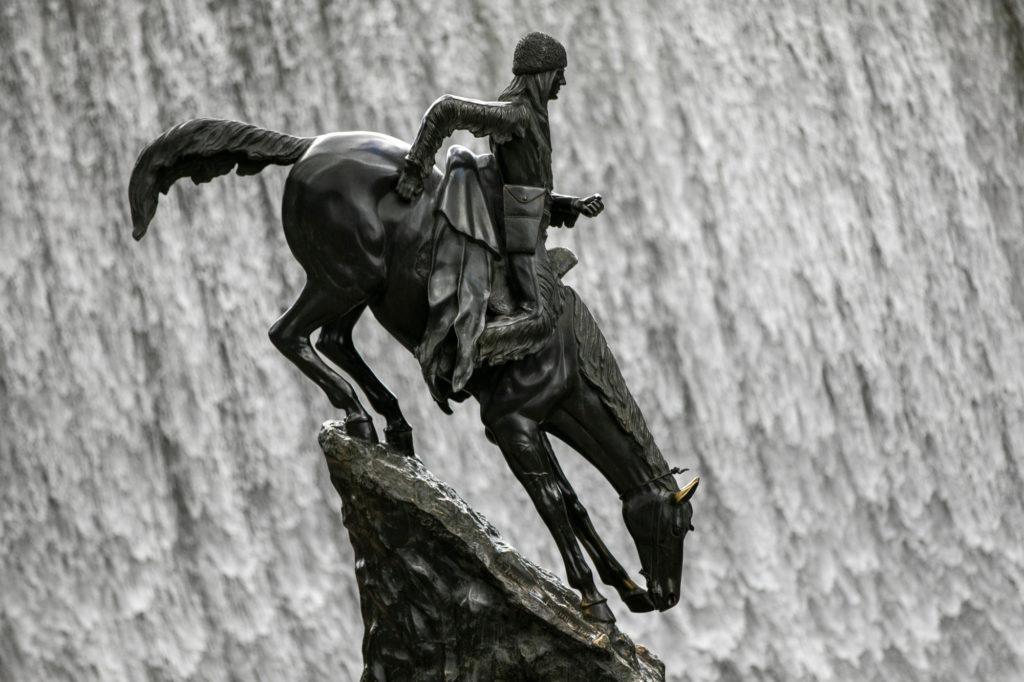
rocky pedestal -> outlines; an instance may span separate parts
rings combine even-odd
[[[664,680],[664,665],[614,627],[585,620],[579,611],[579,596],[503,542],[494,527],[417,460],[403,457],[382,446],[371,446],[347,437],[341,422],[326,422],[319,436],[333,483],[342,498],[344,522],[354,547],[364,629],[363,650],[364,680]]]

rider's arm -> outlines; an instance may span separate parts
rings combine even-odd
[[[467,130],[478,137],[490,135],[499,144],[523,133],[525,114],[520,103],[511,102],[487,102],[448,95],[444,95],[435,101],[424,114],[418,134],[407,156],[405,171],[421,180],[427,176],[432,168],[434,156],[444,140],[456,130]]]
[[[577,197],[570,196],[551,193],[551,207],[550,226],[555,227],[563,227],[573,228],[580,213]]]

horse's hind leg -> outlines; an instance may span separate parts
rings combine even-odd
[[[366,307],[363,303],[344,315],[323,326],[315,348],[322,353],[352,378],[365,393],[373,409],[386,418],[385,438],[389,445],[406,454],[413,455],[412,429],[403,416],[397,399],[380,380],[367,365],[354,346],[352,335],[353,328]]]
[[[334,406],[345,411],[347,432],[351,435],[373,442],[378,441],[371,419],[359,401],[351,385],[325,363],[314,350],[309,338],[312,332],[337,315],[336,298],[308,282],[295,302],[273,325],[269,331],[269,336],[274,345],[307,376],[320,386]]]

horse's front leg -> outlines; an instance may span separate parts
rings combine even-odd
[[[546,435],[542,435],[542,442],[550,460],[555,479],[561,490],[568,515],[575,534],[591,558],[603,582],[614,588],[630,610],[634,612],[649,612],[656,609],[647,592],[633,581],[627,572],[611,553],[594,527],[587,511],[562,470]]]
[[[560,486],[548,456],[542,434],[537,423],[514,413],[486,425],[505,457],[512,471],[526,490],[555,541],[565,565],[569,584],[581,594],[581,608],[587,619],[612,623],[615,619],[604,598],[596,588],[591,571],[582,554],[571,525]]]

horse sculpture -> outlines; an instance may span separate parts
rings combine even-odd
[[[353,344],[352,329],[368,307],[382,326],[412,353],[424,334],[428,308],[426,290],[434,222],[434,198],[443,177],[436,167],[425,182],[423,194],[410,204],[400,199],[394,190],[409,145],[397,139],[373,132],[345,132],[304,139],[234,121],[195,119],[170,129],[142,150],[131,176],[129,194],[135,239],[142,239],[156,211],[158,199],[178,178],[189,177],[197,184],[236,170],[239,175],[256,174],[268,165],[294,165],[285,185],[282,216],[287,243],[308,277],[296,302],[269,329],[272,343],[324,391],[333,405],[345,411],[348,434],[376,443],[374,424],[349,383],[322,359],[321,353],[361,386],[374,410],[386,418],[386,442],[412,455],[412,434],[396,399],[363,361]],[[487,438],[497,444],[552,534],[565,563],[569,584],[580,592],[583,615],[600,622],[615,619],[596,586],[576,539],[589,554],[603,582],[614,588],[632,611],[668,610],[679,600],[684,538],[691,529],[691,498],[699,481],[695,478],[681,490],[653,439],[593,317],[578,295],[560,282],[543,246],[538,247],[541,284],[550,313],[557,316],[550,338],[534,353],[496,365],[478,367],[465,389],[478,400]],[[580,453],[606,477],[622,498],[624,520],[639,554],[648,589],[638,586],[605,546],[555,458],[547,434],[555,435]],[[320,334],[314,348],[309,336],[319,328]]]

